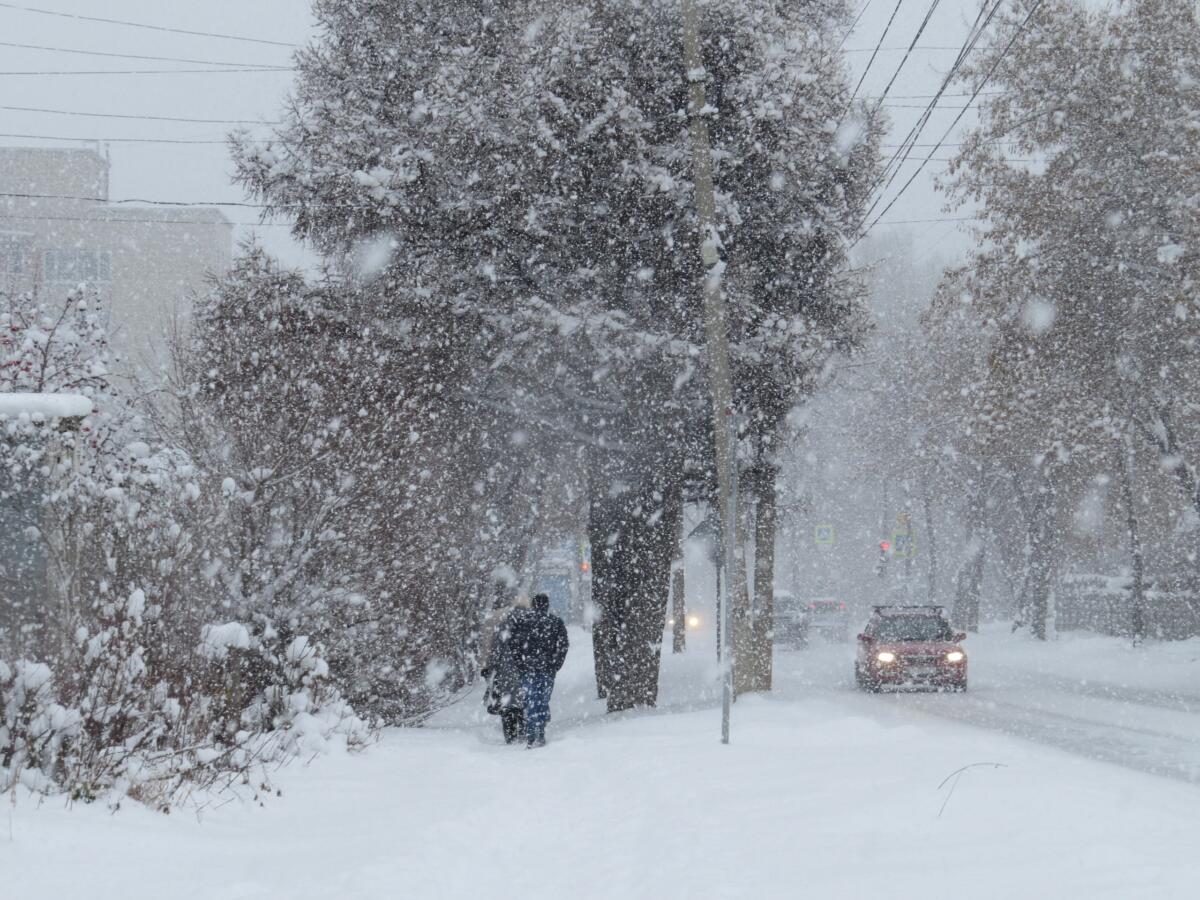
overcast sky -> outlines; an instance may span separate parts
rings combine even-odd
[[[129,59],[0,45],[0,105],[121,116],[164,116],[196,119],[269,121],[276,115],[291,78],[290,72],[243,71],[159,74],[13,74],[31,72],[208,68],[199,62],[288,66],[290,49],[285,46],[183,34],[37,13],[0,4],[0,42],[102,53],[168,57],[189,62]],[[222,139],[232,125],[97,117],[0,109],[0,143],[7,145],[89,146],[77,141],[34,139],[17,134],[109,141],[112,197],[211,202],[244,200],[229,180],[231,165]],[[14,4],[78,16],[105,17],[167,28],[235,35],[286,44],[304,43],[313,28],[307,0],[26,0]],[[915,121],[951,63],[977,9],[976,0],[943,0],[889,94],[888,107],[896,132],[887,142],[896,143]],[[876,97],[891,77],[933,0],[900,0],[898,13],[863,84],[862,94]],[[897,5],[896,0],[858,0],[865,13],[845,45],[857,82]],[[933,192],[932,177],[946,165],[935,161],[888,212],[885,221],[943,218],[942,199]],[[956,234],[962,224],[945,221],[896,226],[911,230],[917,255],[967,246]],[[931,144],[941,137],[966,98],[944,98],[920,141]],[[293,262],[303,259],[282,228],[253,226],[268,247]],[[226,216],[241,224],[258,220],[253,210],[229,208]],[[885,204],[917,166],[910,161],[883,200]],[[213,143],[135,143],[132,139]],[[949,157],[952,147],[936,151],[938,159]],[[251,225],[238,228],[238,237],[248,236]]]

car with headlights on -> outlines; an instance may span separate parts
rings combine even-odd
[[[962,692],[967,690],[967,656],[961,645],[967,635],[954,631],[941,607],[927,606],[875,606],[867,624],[858,636],[855,666],[856,685],[862,690],[877,691],[885,687],[908,688],[927,688]]]
[[[699,630],[702,624],[702,619],[697,613],[687,613],[684,618],[684,625],[687,630],[692,631]],[[675,617],[669,617],[666,623],[667,629],[673,629],[677,623]]]

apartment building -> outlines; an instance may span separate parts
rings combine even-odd
[[[207,277],[227,271],[232,259],[232,225],[217,208],[167,207],[115,204],[109,201],[109,161],[96,150],[0,147],[0,293],[35,291],[54,301],[83,282],[95,288],[106,303],[115,350],[133,367],[152,366],[165,360],[168,337],[187,320],[193,296],[204,289]]]

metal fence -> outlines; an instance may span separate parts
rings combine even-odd
[[[1055,621],[1058,631],[1083,630],[1114,636],[1127,637],[1132,636],[1132,579],[1126,575],[1104,575],[1096,573],[1077,573],[1065,576],[1058,584],[1055,595]],[[1200,635],[1200,581],[1194,576],[1178,576],[1160,575],[1146,580],[1146,617],[1148,634],[1167,640],[1178,640]]]

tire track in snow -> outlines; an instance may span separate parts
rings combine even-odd
[[[913,695],[906,698],[905,707],[926,716],[960,722],[1064,750],[1073,754],[1146,773],[1200,785],[1200,743],[1191,737],[1163,731],[1096,720],[1044,709],[1034,708],[995,698],[954,697],[947,695]]]
[[[932,718],[965,724],[1055,748],[1077,756],[1200,786],[1200,718],[1193,710],[1200,709],[1200,698],[1164,691],[1126,687],[1099,682],[1076,682],[1070,679],[1006,669],[985,680],[976,673],[972,675],[972,694],[888,691],[878,695],[861,694],[852,684],[851,663],[844,648],[830,647],[811,653],[777,656],[781,692],[793,699],[816,692],[835,695],[858,711],[894,719]],[[1154,720],[1154,727],[1113,720],[1140,715]]]

